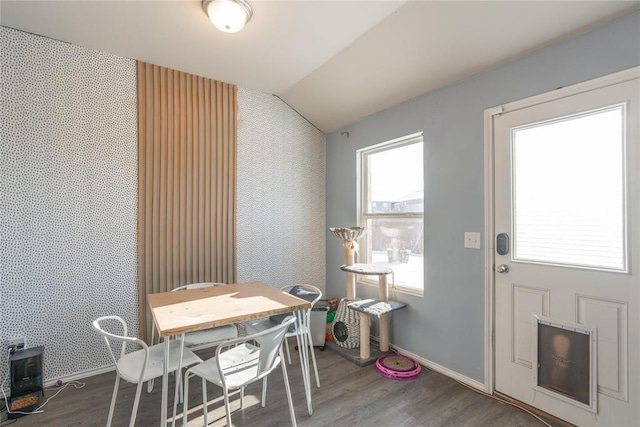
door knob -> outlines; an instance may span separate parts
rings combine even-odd
[[[502,274],[507,273],[509,272],[509,268],[508,266],[503,264],[504,265],[499,265],[496,269],[497,272]]]

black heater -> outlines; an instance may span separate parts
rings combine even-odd
[[[42,367],[44,346],[35,347],[16,351],[10,357],[10,376],[11,382],[10,399],[8,405],[9,411],[8,418],[16,418],[36,409],[41,405],[44,396],[43,379],[43,371]]]

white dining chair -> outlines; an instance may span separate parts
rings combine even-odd
[[[240,390],[240,408],[244,407],[244,387],[261,379],[263,380],[261,407],[266,406],[267,377],[279,364],[281,365],[292,425],[296,426],[295,416],[287,372],[286,365],[282,360],[283,356],[282,344],[287,330],[295,321],[294,316],[289,316],[284,322],[271,328],[258,333],[238,338],[219,345],[214,357],[190,368],[186,371],[184,379],[184,387],[185,403],[183,411],[183,425],[187,427],[188,403],[188,391],[189,379],[194,376],[198,376],[202,378],[203,401],[203,416],[204,426],[208,425],[207,412],[207,381],[221,387],[223,391],[227,425],[232,427],[229,397],[229,391]]]
[[[196,351],[217,346],[220,343],[227,340],[236,338],[239,334],[236,325],[224,325],[221,326],[193,332],[186,333],[184,336],[184,345],[192,351]],[[172,289],[171,292],[193,289],[206,288],[216,286],[223,286],[226,284],[211,282],[196,283],[189,284]],[[156,335],[155,330],[155,323],[152,323],[152,327],[151,344],[154,344],[154,340]],[[147,386],[147,392],[150,393],[153,389],[154,381],[150,381]],[[182,396],[182,390],[179,395]]]
[[[92,322],[92,327],[103,337],[109,352],[110,357],[115,366],[116,376],[106,427],[111,426],[118,391],[120,378],[128,382],[137,384],[133,407],[129,423],[130,427],[134,427],[141,392],[142,384],[146,381],[163,376],[164,365],[164,345],[160,344],[148,347],[145,342],[138,338],[128,336],[128,328],[125,320],[118,316],[102,316]],[[181,368],[202,362],[200,358],[188,349],[184,349],[182,356],[182,366],[180,366],[180,350],[182,343],[178,340],[174,340],[170,343],[169,372],[175,372]],[[141,348],[127,353],[127,344],[137,345]]]
[[[304,340],[297,339],[299,349],[301,350],[301,342],[307,342],[309,347],[313,364],[317,387],[320,388],[320,383],[315,355],[312,338],[310,325],[311,313],[313,307],[322,297],[322,291],[313,285],[303,284],[284,286],[281,290],[311,302],[311,307],[306,310],[298,326],[294,325],[293,330],[287,332],[286,338],[294,337],[299,338],[304,334]],[[268,318],[247,322],[243,325],[248,333],[255,333],[267,329],[280,322],[285,315],[289,315],[292,313],[287,313],[284,315],[272,316]],[[285,346],[289,364],[292,364],[288,342],[285,338]],[[302,350],[300,356],[307,355]]]

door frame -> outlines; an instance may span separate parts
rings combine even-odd
[[[485,295],[484,299],[485,307],[484,327],[485,331],[484,348],[484,384],[486,393],[493,394],[495,390],[495,277],[494,270],[495,266],[494,191],[494,119],[503,114],[586,92],[599,88],[613,85],[640,78],[640,66],[632,68],[600,77],[584,82],[561,88],[537,95],[484,110],[484,204],[485,224],[484,228],[485,244]]]

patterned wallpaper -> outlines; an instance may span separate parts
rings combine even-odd
[[[28,347],[44,344],[44,367],[47,380],[100,367],[109,363],[103,344],[89,323],[100,315],[118,313],[128,321],[134,334],[137,330],[136,254],[137,131],[136,116],[136,73],[134,61],[0,26],[0,71],[1,79],[0,136],[1,140],[0,177],[2,200],[0,220],[0,281],[2,288],[0,305],[3,355],[7,338],[26,337]],[[7,373],[6,361],[3,357],[0,373]]]
[[[45,381],[89,372],[109,364],[104,346],[90,327],[90,321],[103,314],[119,314],[129,322],[132,335],[137,333],[136,246],[136,195],[137,187],[136,84],[135,61],[0,26],[0,97],[0,349],[6,355],[6,339],[26,336],[28,346],[45,345]],[[238,92],[238,281],[261,280],[278,286],[305,282],[325,289],[325,136],[278,99],[270,95],[240,88]],[[4,356],[0,362],[0,378],[8,372]]]
[[[319,131],[277,97],[247,89],[238,88],[238,146],[237,257],[238,281],[261,280],[279,287],[296,283],[307,283],[325,290],[325,239],[327,231],[325,224],[325,135]]]

